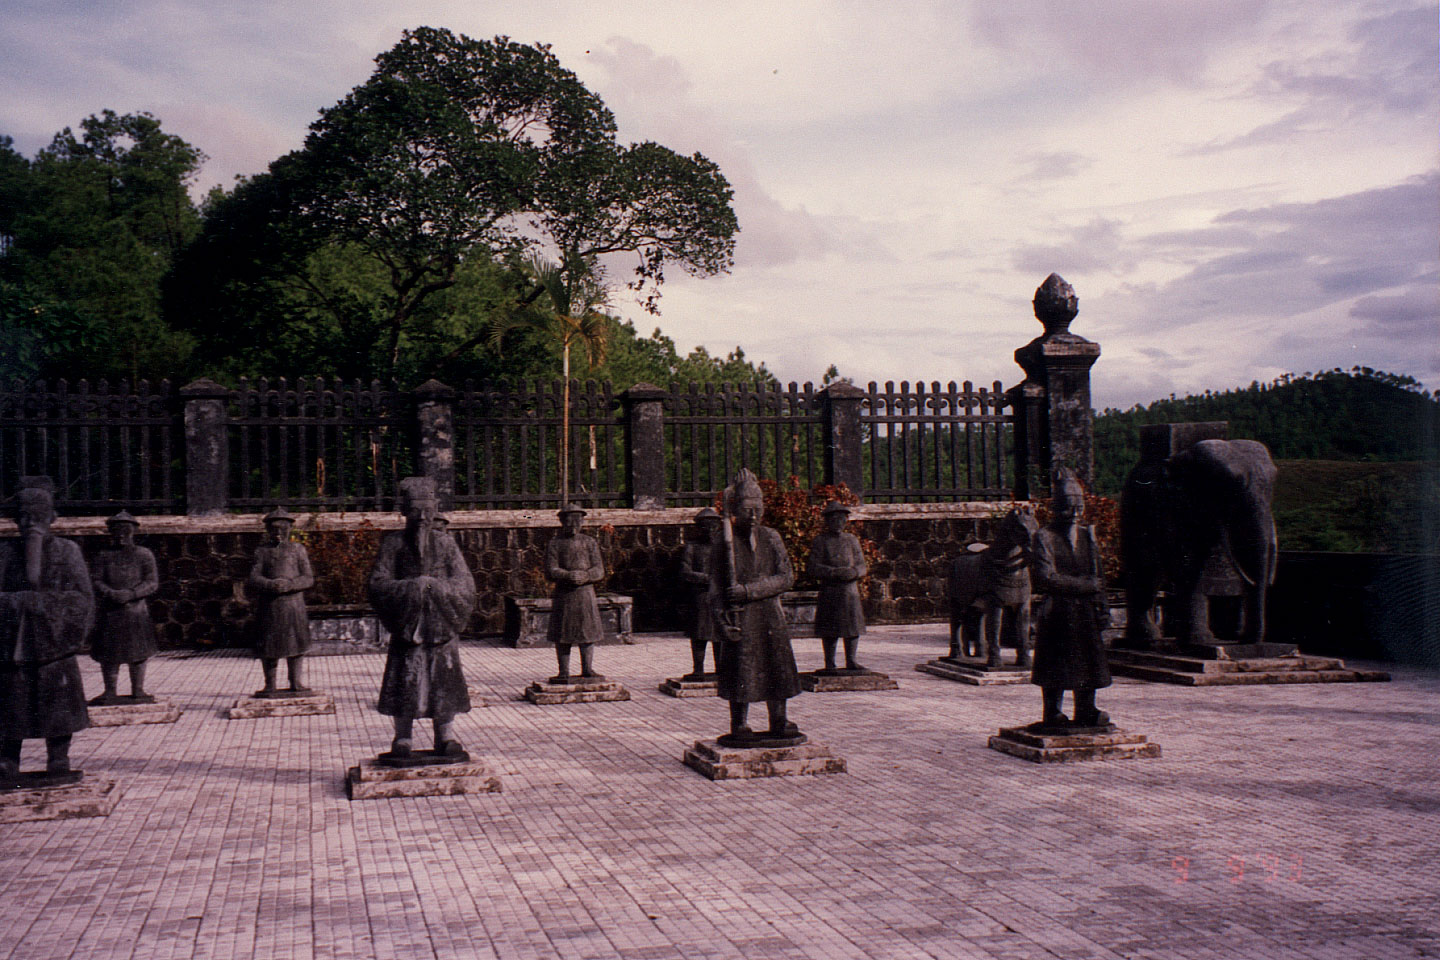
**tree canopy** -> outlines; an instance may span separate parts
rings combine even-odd
[[[421,26],[377,58],[374,74],[314,122],[304,147],[207,205],[204,232],[174,274],[166,306],[178,325],[205,332],[205,360],[216,364],[236,356],[239,343],[260,349],[246,354],[273,369],[293,369],[331,355],[346,375],[431,377],[459,365],[487,366],[486,334],[496,320],[524,310],[545,293],[543,285],[523,267],[526,252],[546,254],[568,272],[595,274],[601,256],[631,252],[639,261],[631,286],[652,311],[668,264],[702,276],[729,270],[737,228],[728,184],[716,166],[698,153],[687,158],[656,144],[619,145],[613,114],[543,45],[524,45],[505,38],[476,40],[441,29]]]

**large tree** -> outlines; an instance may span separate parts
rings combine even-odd
[[[187,192],[205,156],[200,150],[162,129],[159,120],[147,113],[120,115],[108,110],[82,121],[78,135],[67,127],[30,162],[15,151],[8,137],[0,141],[0,343],[5,374],[23,376],[160,377],[175,373],[189,352],[189,338],[174,333],[161,319],[159,282],[183,248],[199,231],[199,215]]]
[[[736,228],[728,184],[715,166],[700,155],[685,158],[654,144],[621,147],[610,110],[542,45],[518,44],[504,37],[481,40],[422,26],[377,58],[374,75],[317,119],[304,146],[213,204],[202,239],[177,274],[171,304],[179,321],[230,334],[212,344],[217,357],[233,352],[234,344],[283,340],[291,323],[339,334],[352,361],[363,350],[370,374],[423,377],[486,355],[485,339],[496,317],[524,309],[544,294],[544,287],[522,268],[521,252],[537,248],[562,264],[587,264],[608,253],[631,252],[640,258],[635,284],[651,307],[668,262],[702,275],[729,269]],[[503,266],[511,279],[491,284],[509,295],[490,298],[489,313],[459,317],[435,306],[480,261]],[[334,248],[346,247],[349,270],[380,279],[361,297],[335,297]],[[243,313],[233,306],[242,297],[248,300]]]

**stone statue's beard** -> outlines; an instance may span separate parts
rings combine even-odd
[[[428,554],[430,535],[434,527],[434,521],[426,519],[421,519],[414,522],[411,533],[412,544],[418,557],[424,562]]]
[[[24,534],[24,544],[25,570],[28,583],[33,587],[38,587],[41,581],[43,552],[43,532],[32,528]]]

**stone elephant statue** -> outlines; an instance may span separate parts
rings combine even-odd
[[[1277,556],[1276,532],[1271,507],[1276,469],[1265,445],[1249,440],[1204,439],[1170,455],[1145,455],[1126,480],[1121,503],[1122,557],[1127,594],[1128,622],[1123,644],[1135,648],[1148,648],[1161,636],[1154,615],[1156,592],[1164,586],[1174,593],[1175,601],[1168,609],[1170,633],[1181,643],[1212,644],[1206,580],[1233,575],[1242,583],[1241,642],[1260,643],[1265,637],[1267,592],[1274,579]]]
[[[1000,522],[994,542],[990,546],[972,545],[968,552],[952,560],[947,583],[947,594],[950,610],[950,659],[985,656],[988,666],[1001,666],[1001,634],[1014,636],[1018,666],[1028,665],[1033,644],[1031,636],[1029,546],[1038,526],[1032,514],[1013,508]]]

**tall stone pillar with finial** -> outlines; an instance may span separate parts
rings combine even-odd
[[[1047,495],[1050,478],[1061,468],[1068,468],[1090,490],[1093,472],[1093,417],[1090,388],[1090,370],[1100,355],[1100,345],[1068,330],[1078,311],[1078,298],[1072,286],[1053,272],[1036,291],[1033,303],[1035,315],[1044,327],[1044,334],[1014,352],[1015,361],[1026,373],[1025,381],[1008,391],[1016,417],[1016,494],[1021,500]]]

